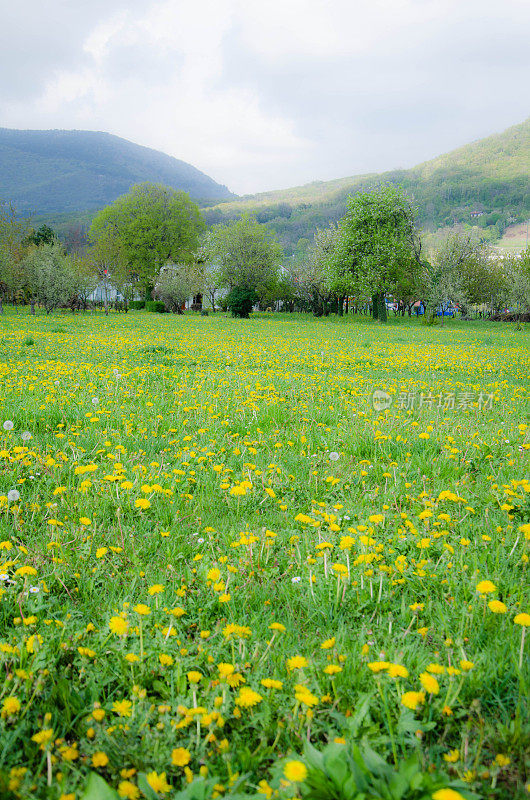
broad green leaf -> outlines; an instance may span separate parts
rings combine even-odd
[[[91,772],[86,786],[80,800],[119,800],[119,795],[113,788],[109,786],[103,778],[96,773]]]

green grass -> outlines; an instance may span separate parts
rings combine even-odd
[[[530,506],[528,330],[486,322],[450,322],[444,329],[398,318],[381,327],[367,318],[316,320],[300,315],[260,315],[239,322],[218,314],[207,317],[145,314],[31,316],[9,310],[0,320],[1,421],[12,421],[12,430],[0,429],[0,573],[7,575],[0,604],[0,653],[5,679],[1,697],[0,797],[103,799],[105,789],[88,776],[96,772],[109,788],[109,797],[174,797],[191,782],[187,797],[291,797],[308,792],[314,775],[339,774],[344,753],[369,745],[391,765],[413,755],[424,781],[458,790],[462,797],[522,797],[529,777],[528,650],[517,615],[530,612],[528,573]],[[293,759],[310,768],[308,783],[288,781],[282,772]],[[325,766],[315,767],[307,743],[321,749],[338,740]],[[377,413],[371,401],[375,388],[389,393],[390,409]],[[403,704],[402,694],[421,691],[415,711]],[[493,599],[504,602],[506,613],[493,613],[487,603]],[[476,590],[482,580],[495,586],[486,597]],[[408,788],[405,800],[433,795]],[[116,617],[124,620],[125,635],[115,633]],[[427,683],[430,669],[439,686]]]

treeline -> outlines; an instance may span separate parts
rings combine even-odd
[[[520,257],[495,257],[483,236],[452,228],[439,238],[432,252],[425,252],[415,205],[405,190],[390,183],[358,192],[347,199],[345,213],[336,223],[312,229],[306,245],[287,258],[273,229],[274,218],[268,219],[264,209],[259,218],[246,215],[239,219],[207,227],[198,207],[186,194],[161,185],[139,184],[97,214],[85,239],[73,236],[69,253],[46,225],[35,231],[18,218],[13,208],[4,205],[0,218],[0,294],[17,302],[29,302],[33,313],[37,303],[49,311],[60,305],[85,309],[97,286],[108,314],[109,298],[119,294],[126,311],[131,300],[158,301],[157,309],[180,313],[191,296],[206,297],[211,310],[228,309],[236,316],[247,317],[254,306],[313,312],[316,316],[362,310],[385,322],[389,300],[403,313],[419,302],[431,322],[448,307],[457,307],[464,316],[472,307],[490,315],[509,309],[518,314],[530,313],[530,248]],[[282,219],[289,220],[288,208],[278,207]]]

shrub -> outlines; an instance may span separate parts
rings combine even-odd
[[[208,310],[203,309],[201,312],[200,312],[203,317],[210,315],[209,314]]]
[[[254,305],[258,300],[258,296],[254,290],[244,286],[235,286],[230,292],[227,297],[227,307],[231,312],[233,317],[244,318],[248,318]]]
[[[164,313],[166,310],[165,304],[160,301],[146,301],[145,306],[147,311],[149,312]]]
[[[144,309],[146,305],[146,301],[144,300],[134,300],[129,302],[129,308],[132,309]]]

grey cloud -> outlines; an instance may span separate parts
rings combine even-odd
[[[281,65],[272,65],[249,50],[236,29],[226,41],[224,84],[244,86],[258,94],[267,110],[287,116],[294,121],[296,132],[316,142],[319,163],[307,164],[307,180],[409,166],[523,120],[529,114],[527,83],[530,76],[529,13],[523,13],[522,18],[476,19],[472,25],[450,20],[427,31],[423,38],[408,47],[403,35],[367,54],[326,58],[283,59]]]
[[[126,9],[132,11],[143,8],[147,5],[137,0],[84,0],[60,0],[25,2],[10,2],[9,7],[4,0],[1,17],[0,36],[0,103],[10,102],[22,98],[31,100],[39,96],[49,80],[61,70],[73,70],[91,62],[90,56],[83,50],[83,44],[90,33],[96,26],[117,12]]]
[[[161,141],[173,155],[191,160],[237,190],[259,190],[364,172],[410,166],[470,141],[500,130],[528,117],[528,84],[530,80],[530,3],[507,0],[503,3],[467,0],[458,6],[448,2],[447,14],[440,3],[437,18],[419,23],[412,17],[408,28],[398,26],[394,36],[389,31],[393,18],[380,20],[380,38],[369,51],[343,50],[299,54],[293,29],[293,46],[272,60],[251,49],[235,14],[233,25],[222,41],[223,69],[198,82],[199,104],[245,88],[238,107],[244,117],[247,98],[250,115],[254,103],[271,123],[271,137],[242,137],[233,157],[220,162],[214,152],[233,149],[233,138],[240,136],[240,119],[233,119],[231,129],[217,107],[207,125],[194,132],[162,115],[158,127],[145,124],[155,108],[170,108],[184,57],[165,35],[162,47],[151,38],[137,38],[136,22],[161,4],[161,0],[52,0],[46,4],[36,0],[3,10],[0,34],[0,109],[7,109],[0,123],[31,127],[98,127],[157,148]],[[74,73],[92,65],[92,57],[82,49],[91,31],[120,11],[126,11],[131,24],[126,35],[113,36],[86,93],[48,110],[35,103],[55,75]],[[206,146],[198,141],[204,133],[213,141],[211,161]],[[289,132],[275,134],[275,120]],[[185,106],[178,109],[182,120],[187,119]],[[181,0],[173,0],[177,12]]]

